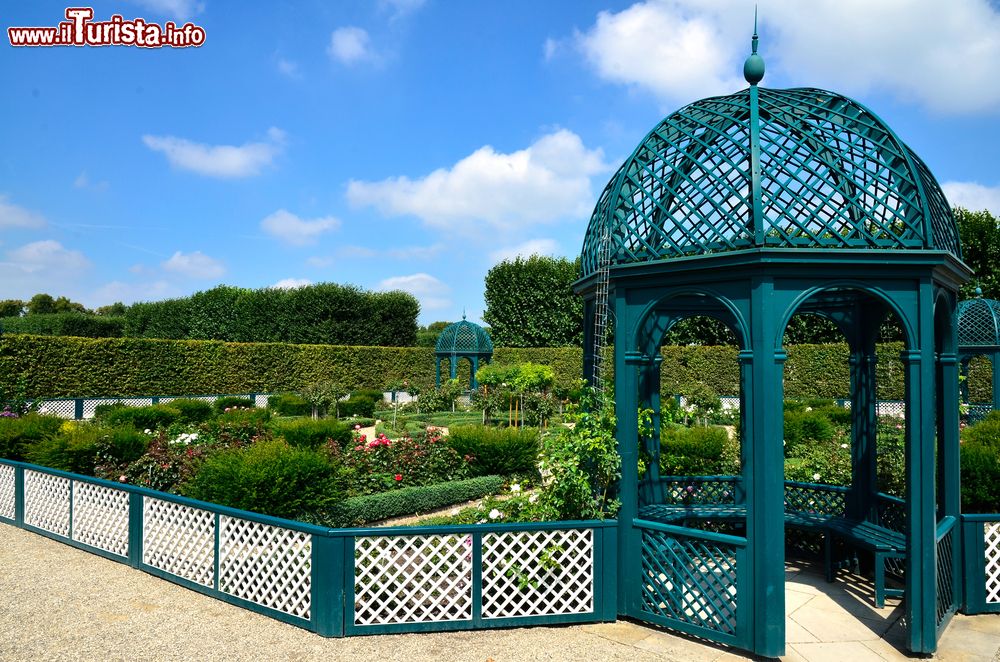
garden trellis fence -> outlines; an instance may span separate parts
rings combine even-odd
[[[236,605],[326,636],[489,628],[544,624],[613,621],[616,616],[616,521],[487,524],[464,526],[333,529],[242,511],[142,488],[0,459],[0,522],[38,533]]]

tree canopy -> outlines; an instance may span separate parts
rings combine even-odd
[[[567,259],[534,255],[526,259],[518,256],[515,260],[505,260],[491,268],[485,277],[485,301],[487,307],[482,319],[491,327],[491,337],[497,346],[531,347],[581,346],[583,339],[583,299],[572,292],[572,284],[579,276],[579,259],[572,261]]]

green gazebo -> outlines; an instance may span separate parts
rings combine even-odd
[[[960,302],[958,306],[958,349],[961,374],[968,378],[968,371],[971,360],[978,356],[985,356],[990,360],[992,371],[992,402],[988,404],[970,402],[967,378],[961,384],[963,400],[970,405],[969,420],[978,420],[990,410],[1000,410],[1000,333],[1000,302],[989,299],[983,299],[981,290],[977,288],[977,297]]]
[[[622,469],[619,526],[619,613],[773,657],[785,653],[784,563],[786,527],[812,527],[826,533],[828,562],[832,543],[871,544],[878,567],[891,560],[904,566],[904,601],[910,651],[929,653],[960,602],[959,494],[957,296],[971,272],[962,260],[956,223],[943,193],[927,166],[881,119],[857,101],[819,88],[769,89],[757,86],[765,73],[756,35],[743,71],[750,88],[690,104],[658,122],[616,172],[599,197],[583,241],[581,277],[574,287],[585,299],[585,374],[600,376],[605,329],[614,331],[614,388]],[[661,342],[674,323],[691,316],[710,316],[730,326],[739,344],[741,474],[707,483],[673,482],[658,476]],[[785,484],[783,472],[783,332],[791,317],[802,312],[822,316],[842,329],[850,348],[853,477],[850,488]],[[905,337],[905,500],[885,501],[876,486],[877,391],[875,346],[885,318],[894,317]],[[654,410],[653,436],[640,439],[636,412],[640,407]],[[640,449],[649,469],[639,477]]]
[[[441,384],[441,361],[445,359],[449,361],[451,379],[456,379],[458,362],[462,357],[470,360],[470,383],[473,390],[477,389],[476,373],[481,363],[487,363],[491,360],[493,352],[493,344],[487,332],[480,326],[472,322],[467,321],[464,312],[462,320],[451,324],[442,331],[435,345],[436,377],[436,384],[439,388]]]

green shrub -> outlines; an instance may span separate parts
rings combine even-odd
[[[34,444],[57,434],[64,421],[57,417],[30,413],[19,418],[0,417],[0,457],[13,460],[25,460],[25,450]]]
[[[962,511],[970,513],[996,513],[1000,508],[1000,449],[973,442],[964,442],[961,448],[961,467]]]
[[[471,457],[470,468],[473,475],[481,476],[490,475],[499,475],[507,477],[515,475],[537,474],[537,464],[540,447],[540,436],[537,428],[494,428],[481,426],[458,426],[449,428],[448,443],[459,455]]]
[[[254,402],[250,399],[246,397],[236,396],[226,396],[215,399],[214,405],[215,411],[222,414],[226,409],[239,408],[254,408]]]
[[[128,408],[130,406],[119,400],[118,402],[106,403],[96,405],[94,409],[94,419],[98,421],[106,421],[109,414],[115,411]]]
[[[268,409],[233,410],[222,414],[201,424],[198,431],[205,437],[206,442],[212,442],[225,446],[244,446],[253,442],[272,438],[269,425],[271,413]]]
[[[0,318],[0,329],[3,333],[18,334],[28,334],[44,336],[70,336],[95,338],[120,337],[124,334],[124,317],[90,315],[77,312],[63,312],[65,313],[35,314],[18,317],[8,317]]]
[[[280,440],[258,442],[246,448],[226,450],[207,458],[191,479],[181,486],[181,493],[190,497],[235,508],[291,519],[306,517],[313,520],[339,502],[344,495],[344,471],[323,454],[310,450],[295,448]]]
[[[1000,411],[992,411],[978,423],[967,427],[962,430],[961,435],[962,442],[968,444],[973,444],[984,447],[993,449],[1000,453]]]
[[[352,426],[345,423],[329,419],[294,419],[292,420],[276,420],[271,423],[271,430],[276,437],[283,437],[292,447],[315,449],[332,440],[342,449],[352,438]]]
[[[688,428],[683,426],[664,428],[661,432],[660,472],[664,475],[690,476],[703,475],[718,475],[727,473],[723,458],[729,437],[725,428],[712,426],[708,427],[697,426]]]
[[[154,430],[167,427],[178,420],[181,415],[181,411],[169,405],[152,405],[140,407],[122,407],[114,406],[102,413],[101,420],[111,427],[129,426],[139,430]]]
[[[437,431],[424,431],[419,435],[391,440],[382,434],[371,440],[360,437],[341,450],[335,447],[328,447],[329,452],[340,456],[342,464],[353,471],[351,488],[353,495],[367,494],[419,485],[425,485],[466,478],[468,474],[468,464],[441,437]]]
[[[279,416],[307,416],[311,415],[311,407],[310,403],[300,396],[292,393],[287,393],[283,394],[273,395],[268,398],[268,408],[273,409]]]
[[[150,443],[150,436],[131,427],[101,428],[101,436],[98,442],[97,464],[112,467],[120,467],[136,461],[147,451]]]
[[[341,418],[363,417],[370,418],[374,416],[376,404],[380,403],[382,398],[380,393],[377,400],[368,392],[359,391],[352,393],[349,399],[338,403],[339,414]]]
[[[424,486],[410,487],[364,496],[349,498],[336,505],[331,512],[325,524],[331,526],[358,526],[385,519],[428,512],[498,492],[503,486],[503,478],[496,476],[481,476],[470,479],[440,483]]]
[[[784,432],[785,452],[786,456],[795,456],[805,452],[804,448],[810,446],[814,442],[828,442],[833,440],[836,431],[835,427],[823,410],[813,410],[807,406],[800,410],[796,408],[787,409],[784,414]]]
[[[32,463],[51,468],[87,475],[93,475],[97,460],[99,440],[104,432],[101,428],[88,424],[69,424],[62,427],[58,434],[45,438],[28,447],[25,452],[27,460]]]
[[[213,408],[211,404],[205,401],[189,398],[172,399],[169,403],[169,407],[176,409],[181,413],[176,420],[180,423],[199,423],[210,419],[213,415]]]

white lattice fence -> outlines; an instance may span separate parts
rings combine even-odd
[[[472,616],[472,536],[468,534],[447,534],[443,535],[359,537],[355,541],[354,625],[366,625],[470,620]]]
[[[484,618],[494,618],[587,613],[594,611],[594,536],[592,530],[555,530],[549,531],[497,533],[484,534],[483,539],[482,614]]]
[[[5,465],[0,465],[0,516],[9,519],[14,519],[16,514],[15,508],[16,488],[16,471],[13,466]]]
[[[986,602],[994,604],[1000,603],[1000,522],[984,523],[985,571]]]
[[[219,590],[229,594],[298,617],[309,619],[311,606],[311,567],[312,537],[305,533],[223,515],[220,519],[219,566]]]
[[[143,497],[143,563],[208,587],[214,587],[214,571],[215,515],[208,511],[154,498]]]
[[[31,470],[24,470],[24,523],[49,532],[68,537],[70,533],[70,499],[71,481],[65,478]]]
[[[47,400],[38,403],[40,413],[57,416],[62,418],[71,419],[75,419],[75,408],[76,404],[74,400]]]
[[[83,403],[83,419],[94,418],[96,407],[103,404],[107,404],[122,403],[127,406],[134,407],[147,406],[152,404],[152,398],[148,397],[137,397],[133,398],[105,398],[85,399]]]
[[[79,481],[73,481],[73,540],[125,557],[128,555],[129,541],[129,492]]]

